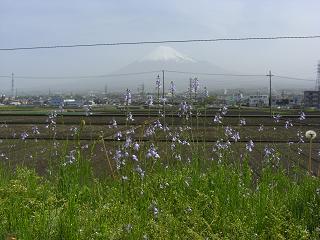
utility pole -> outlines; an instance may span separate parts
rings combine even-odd
[[[165,80],[165,72],[166,71],[162,70],[162,89],[163,87],[162,97],[164,102],[165,92],[165,82],[164,84]]]
[[[269,106],[270,114],[270,118],[272,118],[272,91],[271,93],[272,89],[272,76],[273,76],[271,72],[271,70],[269,70],[269,74],[265,75],[268,76],[269,76]]]
[[[157,95],[157,100],[159,106],[160,104],[160,77],[158,73],[156,80]]]
[[[165,115],[166,115],[165,110],[165,70],[162,70],[162,89],[163,87],[162,91],[163,89],[162,93],[163,109],[163,122],[164,124],[162,125],[166,126],[166,122]]]
[[[192,83],[193,79],[191,78],[189,78],[189,93],[190,103],[191,105],[192,95]]]
[[[14,73],[12,73],[11,86],[11,97],[14,98]]]

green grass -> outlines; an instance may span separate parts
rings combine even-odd
[[[144,178],[133,171],[130,163],[120,172],[115,174],[115,178],[108,177],[97,179],[92,174],[90,160],[83,158],[78,151],[76,162],[65,166],[59,165],[47,177],[40,177],[32,169],[18,168],[14,171],[2,166],[0,172],[0,235],[3,239],[11,233],[19,239],[320,239],[320,179],[301,174],[290,177],[282,171],[266,166],[258,179],[253,177],[250,167],[246,164],[219,164],[212,162],[200,165],[201,161],[196,154],[190,164],[177,163],[165,169],[159,161],[148,170]],[[129,180],[123,180],[120,176],[127,176]]]
[[[0,170],[0,238],[14,236],[18,239],[164,239],[320,239],[320,179],[307,174],[299,168],[300,157],[295,153],[287,166],[278,159],[280,152],[273,152],[267,156],[262,152],[263,146],[259,146],[261,159],[246,149],[243,143],[240,147],[243,151],[234,151],[231,147],[212,150],[217,143],[211,146],[197,143],[194,139],[199,130],[193,127],[192,121],[182,121],[181,128],[168,131],[157,129],[147,142],[140,141],[147,129],[144,124],[134,133],[130,131],[123,131],[127,141],[107,143],[95,137],[85,149],[80,135],[95,132],[82,121],[72,140],[57,144],[54,138],[43,146],[41,142],[17,140],[1,141],[0,149],[11,147],[7,158],[1,157]],[[43,153],[41,163],[46,171],[37,172],[36,163],[37,156],[31,158],[32,164],[27,164],[26,157],[30,158],[29,153],[34,156]],[[217,126],[218,132],[200,132],[226,138],[224,126]],[[19,147],[18,141],[23,142],[22,160],[16,152]],[[160,157],[145,158],[151,151],[159,153]],[[102,158],[98,165],[99,175],[96,170],[98,164],[94,160],[99,153]],[[164,142],[158,141],[163,131],[168,141]],[[121,150],[122,156],[118,159],[114,158],[116,150]],[[138,165],[146,172],[143,177],[137,170]],[[256,162],[254,170],[249,166],[251,162]],[[140,143],[140,149],[134,148],[134,143]],[[129,124],[126,120],[127,130],[134,126]],[[56,135],[60,133],[53,122]],[[11,130],[16,133],[20,128],[15,127]],[[107,132],[116,130],[105,127]],[[105,132],[101,128],[100,135],[104,136]],[[179,140],[172,140],[176,133]],[[243,132],[244,136],[249,136],[248,132]],[[183,129],[188,123],[191,127]],[[139,159],[134,161],[133,154]],[[184,140],[191,143],[185,145]],[[120,126],[116,131],[122,131]],[[271,131],[267,129],[266,134]]]

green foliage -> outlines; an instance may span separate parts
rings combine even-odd
[[[319,179],[305,175],[297,181],[280,171],[275,172],[266,168],[258,180],[254,181],[250,167],[246,160],[240,167],[229,164],[212,164],[206,169],[199,168],[198,159],[189,165],[181,165],[165,169],[159,165],[151,174],[147,173],[143,180],[135,172],[130,172],[128,180],[122,180],[120,175],[114,179],[95,179],[91,173],[90,161],[82,158],[79,152],[74,163],[69,165],[61,165],[50,178],[39,177],[33,170],[22,168],[11,171],[1,167],[0,192],[0,236],[4,238],[10,234],[20,239],[320,239],[320,208]]]

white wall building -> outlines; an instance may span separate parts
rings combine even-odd
[[[269,96],[267,95],[250,95],[249,98],[249,106],[255,107],[268,106],[269,104]]]
[[[81,107],[83,106],[83,102],[78,100],[72,99],[65,99],[64,102],[64,107]]]

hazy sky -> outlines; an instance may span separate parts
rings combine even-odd
[[[320,35],[320,0],[266,0],[262,1],[252,0],[199,0],[195,1],[187,0],[163,0],[159,1],[143,0],[53,0],[0,0],[0,47],[4,48],[41,45],[72,44],[126,41],[145,41],[175,39],[240,37],[255,36],[300,35]],[[274,73],[315,79],[317,62],[320,58],[320,39],[313,40],[293,40],[263,41],[168,44],[179,51],[196,59],[208,61],[227,70],[245,73],[266,73],[270,68]],[[158,45],[145,45],[143,46],[123,46],[67,49],[0,52],[0,75],[7,75],[13,72],[17,75],[47,76],[74,75],[93,75],[110,73],[142,57]],[[1,88],[9,88],[9,83],[7,79],[0,78]],[[19,84],[31,87],[37,82],[29,80]]]

